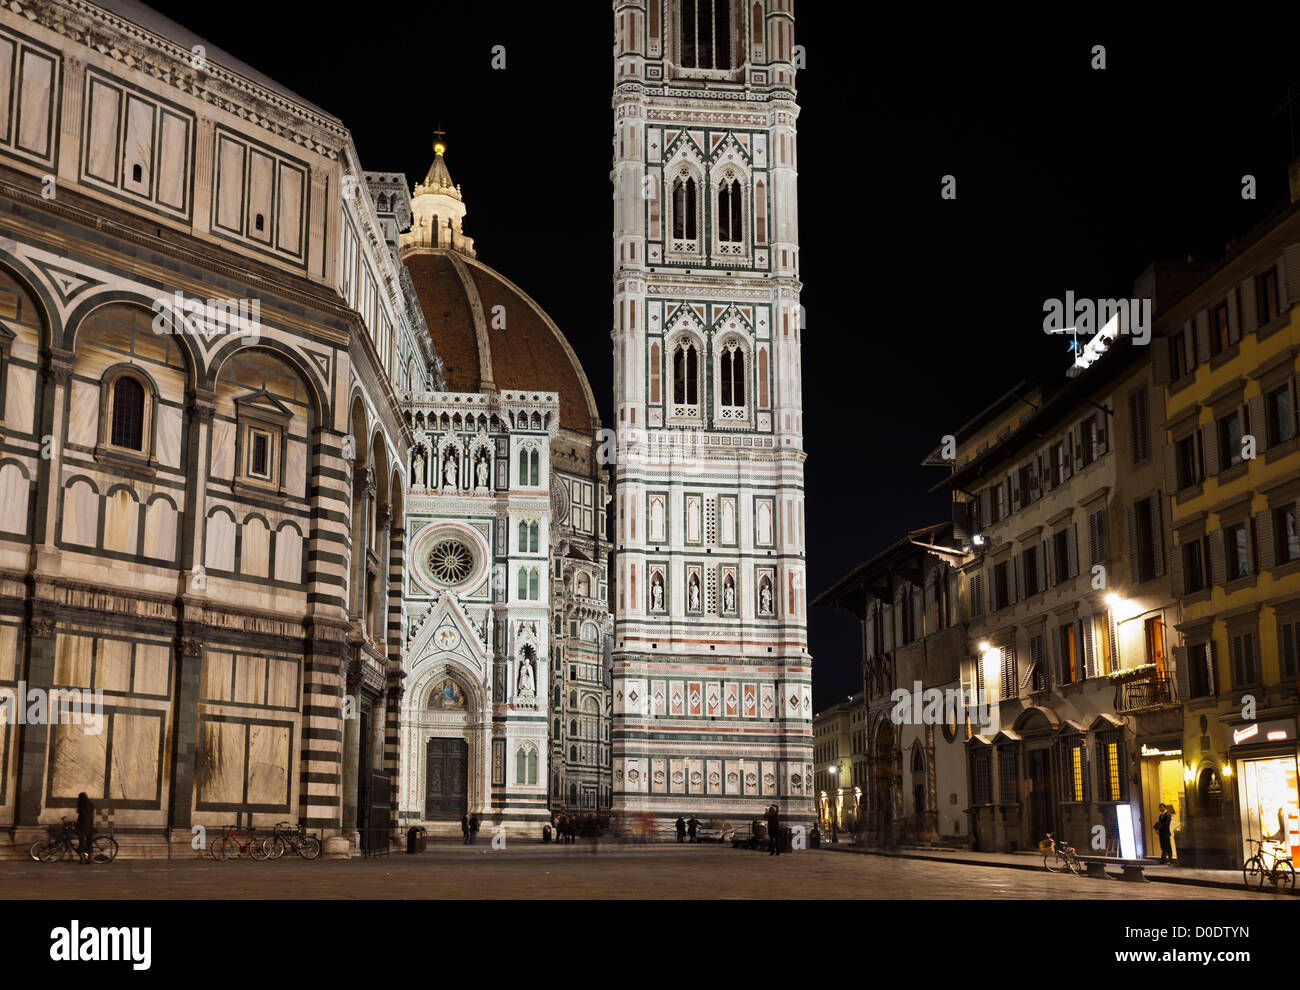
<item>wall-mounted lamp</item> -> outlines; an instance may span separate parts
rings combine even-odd
[[[1224,779],[1228,778],[1232,776],[1232,768],[1230,764],[1224,763],[1221,768],[1221,774]]]

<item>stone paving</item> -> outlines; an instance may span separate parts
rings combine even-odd
[[[594,853],[586,846],[516,845],[500,851],[484,846],[439,845],[420,855],[396,854],[375,859],[257,862],[123,860],[104,866],[0,862],[0,899],[504,899],[801,899],[1025,899],[1186,900],[1285,899],[1255,892],[1157,883],[1134,884],[988,866],[840,854],[820,849],[773,857],[763,853],[711,846],[618,847],[605,843]]]

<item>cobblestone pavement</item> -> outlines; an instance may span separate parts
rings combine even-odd
[[[124,861],[102,867],[13,861],[0,863],[0,899],[372,899],[516,898],[531,899],[601,898],[696,899],[728,898],[1003,899],[1213,900],[1283,898],[1250,892],[1158,883],[1134,884],[1004,868],[837,854],[816,849],[774,858],[760,852],[696,846],[625,849],[605,845],[594,855],[585,847],[529,846],[497,851],[487,847],[440,846],[417,856],[307,862],[291,858],[279,862]]]

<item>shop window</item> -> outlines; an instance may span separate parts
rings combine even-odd
[[[1087,751],[1083,740],[1079,739],[1066,745],[1064,758],[1066,801],[1084,804],[1090,800],[1090,784],[1088,772]]]

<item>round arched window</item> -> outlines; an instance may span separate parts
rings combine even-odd
[[[454,585],[465,581],[472,573],[474,562],[473,554],[469,547],[459,540],[449,539],[438,543],[429,553],[429,569],[436,580],[447,585]]]

